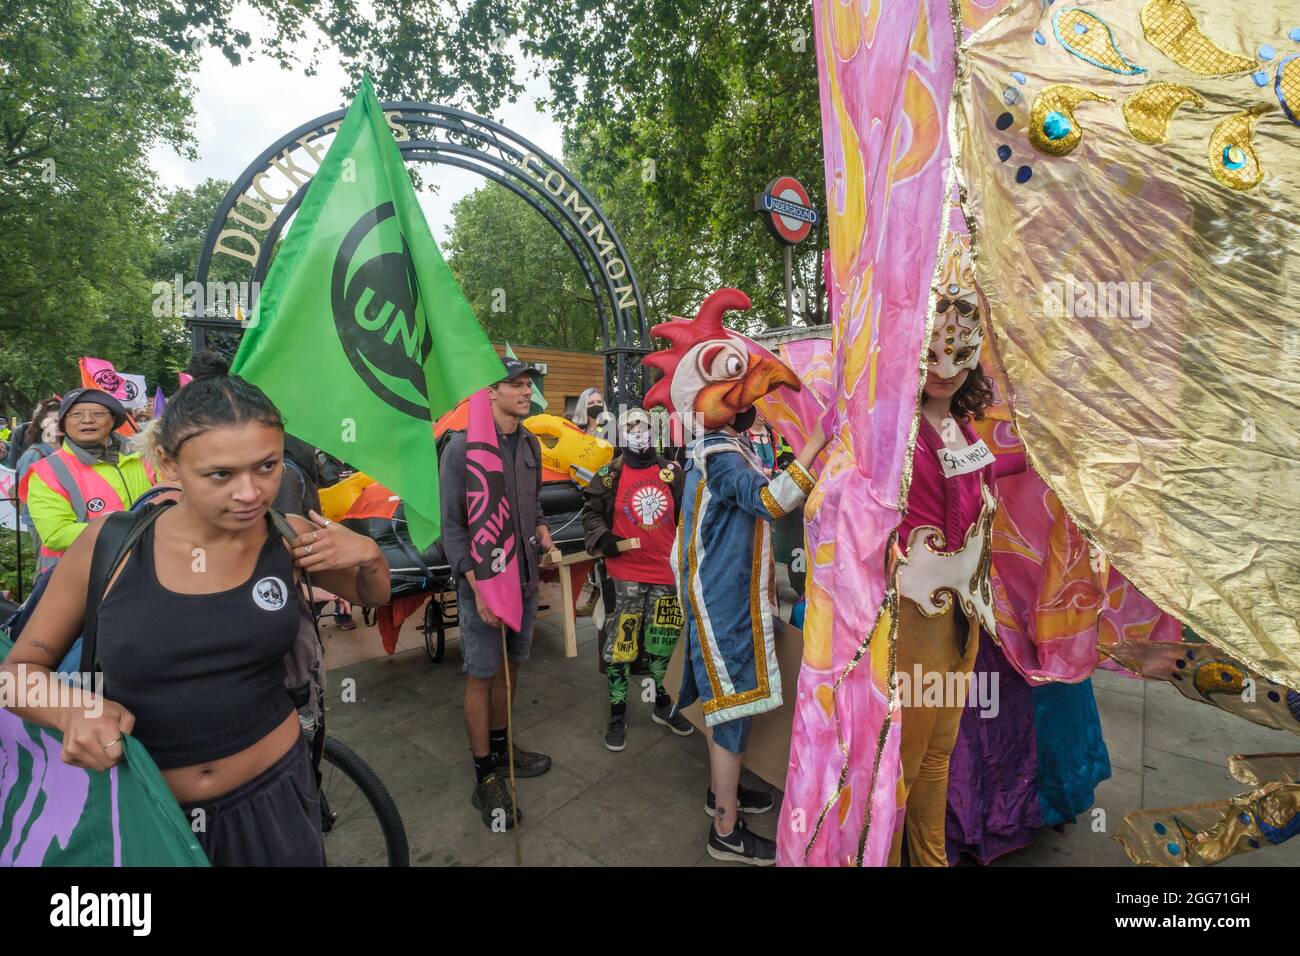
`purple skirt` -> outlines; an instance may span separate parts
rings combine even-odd
[[[1042,820],[1037,787],[1038,765],[1034,704],[1031,687],[1011,666],[994,640],[982,633],[974,670],[976,686],[988,689],[984,700],[996,701],[996,715],[991,706],[985,708],[990,715],[981,717],[981,707],[968,705],[962,717],[958,738],[950,759],[946,836],[949,864],[955,863],[964,852],[984,865],[998,857],[1031,844]]]

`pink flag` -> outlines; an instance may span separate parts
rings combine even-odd
[[[522,599],[518,561],[521,544],[515,531],[509,502],[505,493],[505,484],[496,429],[487,388],[470,396],[466,464],[467,469],[466,498],[471,559],[480,594],[490,610],[512,630],[518,630],[522,620]]]
[[[183,387],[193,381],[192,376],[184,372],[178,373],[179,387]]]
[[[123,376],[119,374],[111,362],[93,357],[85,356],[80,361],[81,374],[83,386],[99,389],[124,402],[128,399],[126,382]]]

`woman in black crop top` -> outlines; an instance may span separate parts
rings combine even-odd
[[[214,865],[318,865],[323,863],[318,798],[310,756],[285,681],[284,660],[299,626],[298,582],[301,569],[311,572],[313,582],[352,602],[373,606],[389,601],[389,569],[376,543],[315,514],[287,518],[300,535],[288,544],[269,526],[268,509],[282,481],[284,432],[278,410],[258,388],[233,376],[191,382],[169,403],[158,427],[159,460],[168,482],[181,488],[179,500],[156,519],[113,579],[99,610],[98,651],[104,676],[102,713],[92,718],[79,708],[14,708],[21,717],[62,731],[64,760],[90,769],[106,770],[122,758],[121,734],[133,734],[150,751]],[[82,630],[91,557],[101,524],[93,522],[69,549],[3,668],[27,678],[56,666]]]

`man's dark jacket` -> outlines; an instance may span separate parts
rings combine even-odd
[[[498,427],[498,444],[502,451],[502,463],[505,491],[521,547],[521,571],[526,573],[526,590],[535,590],[539,584],[537,527],[547,525],[540,500],[541,478],[541,461],[539,439],[521,425],[513,463],[505,452],[507,445]],[[440,453],[439,462],[441,529],[440,546],[457,581],[475,566],[471,558],[466,503],[466,433],[462,431],[453,434]]]

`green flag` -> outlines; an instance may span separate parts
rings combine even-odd
[[[530,406],[530,410],[531,414],[536,415],[545,411],[549,404],[537,380],[533,378],[532,383],[532,396]],[[519,360],[511,347],[508,341],[506,341],[504,350],[507,357]]]
[[[292,227],[277,252],[231,370],[261,387],[279,407],[292,434],[370,474],[403,499],[410,535],[418,547],[427,547],[439,534],[438,471],[432,421],[473,392],[501,379],[505,371],[440,253],[417,201],[407,170],[367,75],[307,192]]]

